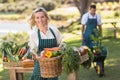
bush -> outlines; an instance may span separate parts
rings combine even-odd
[[[120,15],[119,11],[115,11],[114,16],[115,18],[116,16],[116,18],[120,16]]]
[[[2,53],[0,51],[0,58],[2,58]]]
[[[26,9],[26,7],[24,6],[17,6],[15,12],[18,13],[23,13]]]
[[[56,14],[51,15],[53,14],[50,14],[51,19],[56,20],[67,20],[67,17],[59,14],[54,15]]]
[[[119,3],[115,2],[103,2],[102,4],[98,3],[96,3],[97,9],[100,10],[117,10],[119,7]]]
[[[97,9],[100,10],[101,8],[101,4],[100,3],[96,3]]]
[[[48,11],[55,9],[56,5],[56,2],[54,2],[51,0],[47,1],[47,0],[43,2],[42,2],[41,6],[43,7]]]
[[[8,5],[4,4],[5,5],[1,4],[0,7],[1,5],[0,12],[6,12],[7,10],[7,6]]]
[[[7,11],[10,12],[15,12],[16,8],[16,5],[14,4],[9,4],[7,7]],[[12,5],[12,6],[11,7],[11,5]]]
[[[16,2],[10,3],[6,3],[0,4],[0,8],[1,6],[0,11],[0,12],[5,13],[10,13],[8,12],[17,13],[23,13],[25,11],[26,12],[27,11],[31,11],[40,6],[43,7],[48,11],[55,9],[56,6],[56,4],[57,6],[56,1],[48,0],[50,1],[45,0],[39,1],[41,0],[37,0],[32,2],[25,1],[21,1],[14,3]]]

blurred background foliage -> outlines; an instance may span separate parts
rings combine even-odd
[[[35,1],[31,0],[1,0],[0,3],[1,1],[0,7],[1,5],[0,12],[3,13],[7,13],[5,14],[10,13],[22,13],[31,11],[39,6],[42,6],[43,7],[48,11],[55,9],[56,6],[60,6],[58,5],[63,1],[61,0],[53,0],[55,1],[49,0],[33,0]]]
[[[0,19],[16,20],[19,19],[25,19],[27,15],[31,13],[34,9],[40,6],[44,7],[46,10],[50,12],[50,15],[53,20],[67,20],[71,18],[75,18],[73,17],[78,16],[81,14],[76,10],[77,11],[73,11],[73,13],[69,12],[68,9],[66,12],[65,9],[63,10],[58,10],[56,13],[55,9],[57,8],[61,8],[62,7],[66,8],[67,5],[67,9],[69,7],[75,7],[73,0],[53,0],[55,1],[51,0],[0,0]],[[101,2],[99,1],[104,1],[106,0],[94,0],[94,3],[96,3],[97,6],[97,10],[100,15],[102,15],[103,18],[110,18],[114,16],[115,17],[119,17],[120,15],[120,5],[117,1],[119,0],[111,0],[112,1],[114,2]],[[109,15],[105,15],[106,10],[107,11],[109,11]],[[97,4],[96,1],[98,2]],[[8,16],[11,15],[13,16]],[[107,0],[109,1],[111,1],[109,0]],[[54,9],[54,13],[53,11]],[[67,12],[68,11],[68,14]]]
[[[40,6],[44,7],[48,12],[49,16],[51,17],[51,21],[50,22],[55,24],[56,25],[60,27],[59,29],[63,32],[67,32],[76,33],[80,30],[81,30],[80,19],[81,14],[75,5],[73,0],[41,0],[0,0],[0,20],[24,20],[31,14],[34,9]],[[110,22],[112,21],[116,21],[118,22],[120,19],[120,0],[93,0],[93,3],[91,4],[96,4],[97,8],[97,13],[101,16],[102,20],[102,22],[106,21]],[[107,24],[103,24],[103,27],[106,29],[111,30],[109,31],[113,30],[113,25],[112,25],[108,23]],[[117,27],[119,27],[120,25],[120,23],[117,23]],[[81,0],[77,0],[79,1]]]

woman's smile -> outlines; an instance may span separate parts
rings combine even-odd
[[[47,18],[44,13],[45,12],[38,12],[36,13],[35,14],[35,21],[38,26],[43,26],[47,24]]]

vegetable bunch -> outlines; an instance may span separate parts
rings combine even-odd
[[[40,54],[41,57],[46,58],[50,58],[55,57],[61,55],[59,47],[54,47],[52,48],[45,48],[44,51],[43,50]]]
[[[67,74],[77,70],[79,69],[80,62],[80,58],[78,53],[76,52],[71,48],[67,48],[65,49],[67,50],[63,51],[62,55],[63,53],[62,63],[64,70]]]
[[[21,60],[22,57],[26,52],[28,44],[28,38],[29,40],[27,33],[23,32],[21,33],[12,34],[14,33],[8,33],[7,35],[3,36],[1,40],[0,41],[0,50],[3,54],[3,61],[9,62],[10,61],[16,62]]]
[[[1,47],[1,50],[3,54],[7,54],[3,56],[6,57],[5,59],[8,58],[8,61],[14,61],[14,62],[17,62],[17,61],[21,60],[22,57],[27,52],[25,51],[27,49],[23,50],[23,48],[26,48],[27,45],[27,42],[23,44],[20,45],[17,45],[17,43],[11,41],[7,41],[8,42],[4,41],[2,44],[2,45],[1,45],[2,47]],[[3,59],[4,59],[4,58]]]

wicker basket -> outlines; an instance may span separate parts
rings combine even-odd
[[[53,78],[59,76],[62,71],[62,56],[61,55],[56,57],[50,58],[40,58],[42,57],[37,58],[39,62],[40,66],[40,68],[41,76],[45,78]]]
[[[22,66],[21,62],[3,62],[3,66],[6,67],[21,67]]]
[[[28,59],[21,61],[22,67],[26,68],[33,67],[34,67],[34,60]]]

